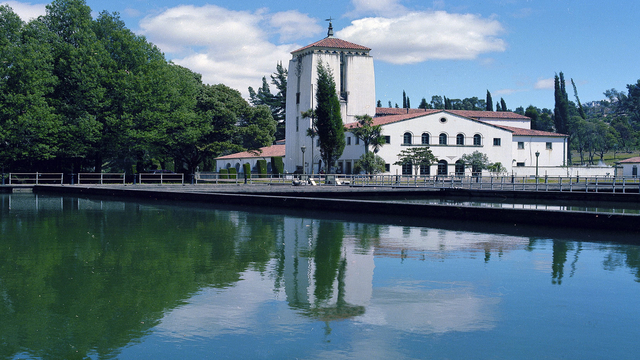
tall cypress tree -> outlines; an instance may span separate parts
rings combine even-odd
[[[342,121],[339,100],[336,91],[336,85],[330,68],[326,67],[319,61],[317,68],[318,73],[316,99],[317,103],[316,111],[317,121],[317,131],[320,144],[320,152],[327,168],[327,172],[330,173],[335,162],[341,156],[345,146],[344,126]]]
[[[487,90],[486,99],[486,111],[493,111],[493,102],[491,94],[489,91],[490,90]]]
[[[506,112],[504,111],[508,111],[505,100],[502,97],[500,101],[501,107],[501,111]]]
[[[402,108],[407,108],[407,97],[405,92],[403,89],[403,103]]]
[[[569,135],[569,106],[568,97],[566,90],[565,82],[563,73],[561,72],[555,75],[554,82],[554,94],[555,100],[554,115],[554,119],[556,130],[556,132]],[[571,149],[570,145],[571,141],[571,136],[568,137],[567,155],[568,163],[571,164]]]

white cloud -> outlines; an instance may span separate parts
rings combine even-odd
[[[481,54],[491,52],[502,52],[507,48],[504,41],[497,37],[503,30],[502,26],[498,21],[490,19],[484,19],[476,15],[468,14],[452,14],[442,11],[434,12],[412,12],[395,18],[383,17],[371,17],[352,21],[351,25],[338,32],[336,36],[346,40],[365,45],[373,49],[376,59],[396,64],[408,64],[437,59],[441,60],[446,59],[467,60],[476,58]]]
[[[46,10],[45,6],[48,4],[37,4],[25,3],[14,1],[7,1],[3,2],[0,2],[0,5],[6,5],[10,6],[17,15],[24,21],[28,21],[42,15],[46,15]]]
[[[213,84],[222,83],[238,90],[246,97],[248,86],[258,87],[261,83],[261,78],[274,72],[277,63],[282,62],[287,66],[291,51],[301,46],[296,44],[275,44],[269,40],[270,30],[279,35],[283,41],[310,35],[322,29],[307,15],[292,11],[281,13],[269,14],[263,9],[254,12],[242,11],[234,11],[213,5],[199,6],[180,6],[168,9],[159,15],[145,17],[140,23],[141,32],[177,63],[203,75],[203,82]]]
[[[535,83],[534,88],[537,89],[553,89],[555,85],[554,84],[554,78],[548,78],[546,79],[540,79]]]
[[[275,28],[280,35],[280,40],[281,42],[301,39],[316,35],[322,32],[323,28],[317,24],[315,19],[310,18],[308,15],[299,13],[298,11],[287,11],[277,13],[270,17],[270,25]]]

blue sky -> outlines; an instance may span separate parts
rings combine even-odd
[[[249,86],[260,87],[262,77],[272,74],[278,61],[288,64],[291,51],[326,37],[327,17],[332,17],[336,37],[372,48],[376,73],[376,97],[386,106],[389,101],[402,105],[402,90],[406,92],[415,108],[423,97],[430,101],[432,95],[442,95],[452,98],[478,97],[484,99],[488,89],[496,103],[502,96],[510,109],[531,104],[541,108],[553,108],[553,77],[557,72],[564,71],[569,91],[574,78],[582,102],[604,99],[603,91],[613,88],[621,90],[640,79],[640,21],[640,2],[631,0],[612,2],[589,0],[505,0],[465,1],[366,0],[305,2],[286,0],[274,2],[246,0],[208,2],[199,0],[172,1],[168,0],[114,0],[108,1],[86,0],[95,14],[101,11],[118,12],[129,28],[160,47],[168,59],[202,74],[206,84],[222,83],[237,89],[247,96]],[[47,2],[0,1],[11,6],[24,20],[43,14]]]

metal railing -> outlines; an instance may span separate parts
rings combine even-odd
[[[20,184],[63,184],[63,173],[9,173],[8,183],[11,185]]]
[[[184,185],[184,174],[180,173],[138,173],[137,176],[137,182],[140,184],[180,184]]]
[[[125,184],[125,173],[78,173],[78,185],[85,184],[118,184],[120,183]]]

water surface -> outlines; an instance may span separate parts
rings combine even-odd
[[[0,358],[192,359],[363,359],[543,359],[635,359],[640,351],[637,326],[640,321],[640,247],[616,242],[621,237],[631,237],[635,234],[583,233],[492,225],[486,230],[451,221],[434,220],[419,224],[371,217],[334,219],[330,214],[266,210],[262,213],[203,205],[106,200],[24,194],[0,194]]]

